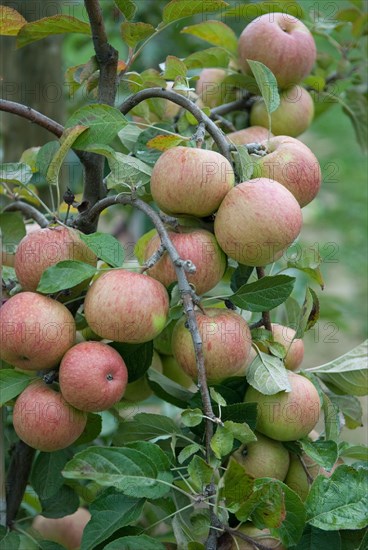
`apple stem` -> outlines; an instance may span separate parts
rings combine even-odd
[[[262,324],[264,325],[265,329],[271,332],[272,334],[272,327],[271,322],[270,315],[269,311],[265,311],[263,312],[262,313]],[[263,267],[258,267],[256,268],[258,279],[265,277],[265,271]]]

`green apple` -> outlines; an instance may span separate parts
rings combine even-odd
[[[288,471],[290,461],[288,452],[281,442],[273,440],[256,432],[257,441],[244,444],[236,451],[232,455],[235,460],[242,466],[247,474],[253,478],[270,477],[283,481]]]
[[[144,376],[134,381],[127,384],[124,395],[124,400],[131,402],[138,402],[143,401],[149,398],[153,393],[153,392],[148,383],[146,373]],[[163,372],[163,368],[161,359],[158,353],[154,350],[152,359],[151,368],[152,368],[161,373]]]
[[[257,545],[257,542],[270,550],[286,550],[284,546],[281,544],[280,540],[275,537],[273,537],[268,529],[261,529],[256,528],[252,523],[248,522],[239,527],[237,531],[252,538]],[[244,540],[234,535],[232,538],[232,544],[227,550],[255,550],[255,547],[253,543]]]
[[[168,356],[166,355],[161,357],[163,368],[163,374],[175,382],[181,385],[186,388],[191,388],[194,386],[192,378],[189,377],[180,366],[173,356]]]

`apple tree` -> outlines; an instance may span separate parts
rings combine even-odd
[[[304,214],[318,195],[323,177],[316,153],[298,137],[323,113],[337,103],[352,122],[360,147],[367,150],[366,93],[363,46],[366,41],[368,19],[363,0],[336,3],[329,18],[319,12],[323,3],[289,1],[245,2],[171,0],[160,4],[159,23],[152,25],[137,2],[85,0],[68,11],[29,22],[9,5],[0,7],[0,30],[18,49],[55,34],[80,36],[93,45],[94,55],[64,73],[72,107],[64,125],[29,106],[0,98],[0,110],[26,119],[51,133],[46,145],[30,144],[20,158],[0,165],[2,255],[1,370],[0,538],[3,548],[108,550],[133,549],[321,549],[356,550],[366,548],[368,468],[366,446],[343,441],[340,431],[361,425],[362,411],[358,396],[368,395],[367,343],[363,343],[330,362],[303,370],[304,334],[315,326],[320,314],[318,293],[324,288],[323,261],[317,252],[299,244]],[[160,58],[166,32],[173,28],[178,36],[174,52]],[[66,189],[61,184],[60,170],[71,165],[77,168]],[[144,53],[156,43],[154,66],[143,66]],[[117,238],[113,224],[120,219],[125,227],[124,238]],[[41,187],[50,191],[50,201],[40,194]]]

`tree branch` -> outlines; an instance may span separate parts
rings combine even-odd
[[[266,330],[270,331],[272,334],[272,327],[271,322],[270,315],[269,311],[263,311],[262,314],[263,324]],[[265,275],[265,271],[263,267],[258,267],[256,268],[258,279],[262,279]]]
[[[26,106],[22,104],[2,99],[0,99],[0,110],[14,114],[26,119],[44,128],[54,134],[55,136],[60,137],[64,131],[64,127],[60,124],[30,107]]]
[[[22,441],[18,441],[13,451],[6,484],[7,496],[7,524],[10,528],[15,519],[24,494],[28,480],[34,456],[36,451],[32,448]]]
[[[270,547],[264,545],[257,540],[245,534],[238,530],[226,527],[224,529],[229,535],[234,536],[249,543],[252,547],[253,548],[259,550],[270,550]],[[277,539],[274,540],[277,541]]]
[[[249,93],[240,99],[234,101],[226,104],[221,105],[212,109],[211,112],[211,118],[215,118],[217,116],[223,116],[231,112],[236,111],[240,111],[247,110],[251,107],[256,97]]]
[[[232,160],[230,152],[232,148],[225,136],[222,132],[210,118],[202,112],[202,111],[197,105],[187,98],[173,91],[159,88],[148,88],[133,95],[123,102],[120,106],[120,110],[123,114],[127,114],[132,109],[143,101],[154,97],[163,98],[173,102],[189,111],[197,120],[199,124],[203,123],[207,131],[211,136],[215,142],[220,153],[232,164]]]
[[[27,203],[20,201],[16,201],[9,204],[3,209],[4,213],[6,211],[10,212],[11,211],[20,211],[25,217],[30,218],[37,222],[40,227],[45,228],[50,224],[46,217],[35,208]]]

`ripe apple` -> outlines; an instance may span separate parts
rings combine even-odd
[[[240,369],[234,376],[245,376],[247,370],[249,366],[257,356],[257,352],[254,347],[251,347],[248,357],[245,362]]]
[[[190,215],[198,217],[205,217],[216,211],[225,195],[234,185],[234,173],[231,165],[227,159],[217,152],[197,148],[179,147],[173,147],[162,154],[153,168],[151,180],[151,191],[153,198],[161,210],[170,215]]]
[[[252,523],[248,522],[239,527],[237,530],[242,533],[250,537],[260,544],[267,548],[271,550],[286,550],[284,546],[281,544],[280,540],[275,537],[273,537],[268,529],[261,529],[256,528]],[[255,550],[255,546],[251,543],[247,541],[243,540],[239,537],[234,536],[232,539],[232,544],[227,550]]]
[[[153,394],[153,392],[148,383],[146,373],[144,376],[130,383],[128,383],[124,395],[124,400],[131,402],[138,402],[143,401],[149,397]],[[163,369],[162,362],[160,357],[158,353],[154,350],[152,359],[151,368],[152,368],[161,373],[162,373]]]
[[[208,231],[201,229],[195,229],[180,227],[180,233],[169,231],[169,235],[180,256],[184,260],[191,260],[196,267],[196,272],[193,274],[188,274],[188,281],[194,285],[197,294],[201,295],[210,290],[218,284],[224,274],[227,263],[226,256],[219,246],[214,235]],[[166,287],[177,280],[175,269],[171,260],[166,251],[159,261],[150,269],[147,272],[150,276],[159,281]],[[144,259],[147,260],[159,249],[161,242],[159,237],[156,233],[148,243],[144,255]]]
[[[298,456],[294,453],[290,453],[290,465],[285,480],[285,484],[287,485],[300,496],[301,500],[304,502],[308,495],[310,487],[310,482]],[[321,467],[307,455],[304,452],[301,457],[309,473],[313,480],[319,475],[323,475],[325,477],[330,477],[337,467],[344,462],[340,459],[338,460],[330,471],[328,471]]]
[[[300,233],[302,222],[302,216],[300,206],[292,194],[282,185],[276,181],[266,178],[261,178],[241,183],[231,190],[224,199],[218,211],[215,221],[215,237],[226,254],[240,263],[251,266],[264,266],[277,260]]]
[[[73,316],[64,305],[48,297],[32,292],[22,292],[13,296],[2,305],[1,309],[0,332],[0,357],[15,367],[25,370],[40,370],[49,369],[57,365],[67,350],[74,344],[76,336],[76,328]]]
[[[180,366],[176,360],[173,356],[166,356],[161,357],[162,364],[163,368],[163,374],[170,379],[188,389],[193,387],[193,382],[192,378],[188,376]]]
[[[263,142],[267,150],[267,155],[260,157],[256,157],[252,179],[260,177],[265,177],[273,179],[285,186],[294,196],[302,208],[314,199],[320,188],[322,177],[320,166],[317,159],[310,149],[300,141],[288,136],[278,136]]]
[[[281,135],[294,137],[298,136],[308,129],[313,119],[314,113],[314,105],[312,97],[305,89],[300,86],[295,86],[284,91],[280,95],[280,105],[271,115],[271,127],[272,131],[275,136]],[[267,110],[263,99],[259,99],[253,104],[250,115],[250,121],[251,125],[257,125],[269,128],[269,122]]]
[[[258,143],[263,141],[268,140],[269,136],[268,129],[262,126],[250,126],[250,127],[234,132],[227,134],[226,136],[230,141],[236,145],[242,145],[252,143]],[[274,136],[270,133],[270,137]]]
[[[311,72],[316,59],[316,46],[312,35],[308,29],[300,20],[285,13],[278,12],[274,13],[268,13],[256,18],[244,29],[239,38],[238,49],[240,65],[244,73],[251,73],[250,67],[247,60],[253,60],[263,63],[274,73],[280,88],[284,89],[298,83]]]
[[[237,313],[233,311],[215,308],[207,308],[204,313],[196,311],[196,318],[203,345],[204,363],[209,383],[216,383],[237,373],[248,357],[251,346],[251,337],[248,325],[244,319]],[[197,371],[194,348],[190,332],[186,327],[186,320],[184,316],[176,325],[173,332],[172,343],[173,355],[185,373],[193,379],[197,380]]]
[[[89,511],[84,508],[79,508],[76,512],[70,515],[55,519],[51,518],[47,518],[41,515],[37,515],[32,522],[32,528],[36,530],[42,537],[42,538],[59,544],[66,548],[66,550],[76,550],[80,549],[84,529],[91,517]]]
[[[251,442],[247,444],[243,444],[239,449],[232,454],[233,458],[242,466],[247,474],[253,478],[270,477],[284,481],[289,468],[289,454],[286,448],[279,442],[262,435],[256,432],[257,441]]]
[[[284,359],[285,367],[289,370],[294,371],[299,367],[303,360],[304,354],[304,343],[302,339],[298,338],[295,339],[295,331],[294,329],[277,324],[272,324],[272,332],[274,341],[283,345],[287,353]],[[267,347],[263,344],[259,342],[258,346],[260,350],[267,353]]]
[[[206,68],[202,70],[196,83],[196,92],[203,104],[211,108],[211,109],[219,105],[233,101],[236,99],[236,94],[234,87],[224,82],[227,75],[226,71],[224,69],[214,68]]]
[[[154,338],[164,329],[167,319],[169,307],[169,300],[167,292],[162,284],[149,276],[130,272],[124,269],[117,269],[106,273],[94,281],[87,293],[84,305],[85,316],[89,326],[100,337],[119,342],[134,343],[141,343],[146,342]]]
[[[87,419],[86,413],[76,409],[66,402],[61,393],[57,392],[41,380],[37,380],[29,385],[17,398],[13,411],[13,424],[18,437],[30,446],[41,451],[50,452],[63,449],[74,443],[82,433],[85,427]]]
[[[320,415],[321,405],[318,393],[313,384],[306,378],[298,374],[288,371],[288,377],[291,388],[291,392],[282,391],[272,395],[264,395],[252,387],[249,387],[245,395],[245,402],[256,402],[258,407],[257,430],[261,433],[279,441],[290,441],[299,439],[307,436],[317,423]]]
[[[69,404],[80,410],[90,412],[96,412],[108,409],[121,399],[124,394],[128,378],[128,372],[124,361],[118,352],[110,346],[100,342],[89,341],[80,343],[69,349],[62,359],[59,372],[59,382],[62,395]]]
[[[56,227],[40,229],[33,231],[24,237],[19,244],[15,254],[15,271],[19,282],[24,290],[35,291],[37,288],[43,272],[49,267],[61,261],[68,260],[72,260],[84,262],[92,265],[96,265],[97,259],[95,255],[80,238],[77,230],[61,226]]]

